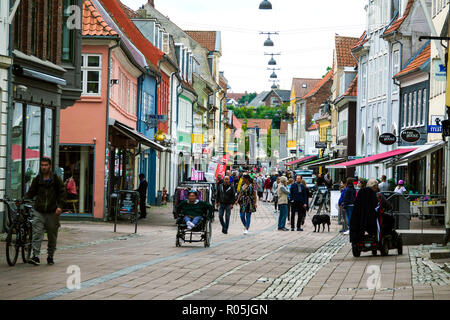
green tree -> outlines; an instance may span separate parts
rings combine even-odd
[[[271,143],[272,133],[271,135],[272,131],[270,127],[269,127],[267,135],[267,157],[271,158]]]

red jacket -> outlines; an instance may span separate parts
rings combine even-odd
[[[271,189],[271,182],[270,178],[267,178],[264,183],[264,189]]]

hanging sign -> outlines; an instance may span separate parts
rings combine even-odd
[[[391,133],[385,133],[379,136],[379,142],[384,145],[391,145],[397,142],[397,139],[395,135]]]
[[[420,132],[414,129],[407,129],[401,132],[401,138],[406,142],[412,143],[418,141],[420,138]]]

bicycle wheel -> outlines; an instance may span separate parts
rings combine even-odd
[[[23,263],[28,263],[29,260],[31,255],[32,247],[32,229],[33,228],[29,227],[24,229],[22,236],[22,257]]]
[[[16,264],[20,248],[20,230],[14,231],[19,228],[15,227],[11,227],[8,233],[6,240],[6,256],[7,262],[9,266],[13,266]]]

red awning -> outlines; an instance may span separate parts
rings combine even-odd
[[[13,161],[17,160],[21,160],[22,156],[22,146],[14,144],[13,143],[11,150],[11,154],[12,154],[11,158]],[[37,150],[35,150],[27,148],[26,151],[26,160],[35,159],[39,159],[40,157],[40,152]]]
[[[312,155],[314,156],[309,156],[298,159],[284,164],[286,165],[284,166],[288,166],[300,163],[317,157],[316,155]]]
[[[327,168],[344,168],[362,165],[372,162],[376,162],[385,159],[398,155],[399,155],[411,152],[417,149],[415,148],[410,148],[406,149],[398,149],[367,157],[337,164],[335,165],[327,166]]]

